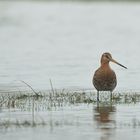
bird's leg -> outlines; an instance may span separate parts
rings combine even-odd
[[[112,90],[110,93],[110,99],[112,102]]]
[[[110,103],[111,107],[113,102],[111,101],[113,100],[112,91],[110,93]]]
[[[99,107],[99,91],[97,91],[97,107]]]
[[[97,91],[97,102],[99,102],[99,91]]]

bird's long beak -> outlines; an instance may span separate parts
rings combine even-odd
[[[119,63],[115,60],[113,59],[111,59],[109,60],[117,64],[126,69],[128,68],[123,65]]]

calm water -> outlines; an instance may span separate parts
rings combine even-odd
[[[93,73],[99,66],[101,53],[108,51],[112,53],[113,57],[121,63],[127,66],[129,70],[126,70],[114,64],[110,64],[116,72],[118,76],[118,85],[116,89],[117,91],[124,90],[128,91],[131,90],[140,90],[139,84],[140,82],[140,63],[138,62],[140,58],[140,38],[139,40],[140,32],[140,3],[65,3],[32,2],[0,2],[0,84],[1,90],[6,89],[10,90],[12,86],[26,86],[18,81],[23,80],[25,81],[36,89],[43,90],[50,89],[49,79],[51,79],[55,88],[62,89],[62,88],[77,89],[92,89],[92,85],[91,81]]]
[[[132,140],[133,139],[138,140],[140,136],[139,137],[140,129],[140,117],[139,119],[140,111],[139,112],[140,104],[134,105],[123,105],[107,106],[103,106],[98,108],[94,105],[90,104],[90,105],[81,104],[79,105],[72,105],[68,107],[62,107],[48,111],[44,109],[44,111],[37,109],[35,116],[35,120],[37,124],[43,120],[48,124],[44,125],[38,125],[34,127],[27,126],[29,124],[23,125],[15,125],[18,119],[19,123],[26,121],[31,121],[32,116],[28,109],[23,108],[17,109],[19,110],[11,109],[8,111],[2,109],[0,113],[1,117],[0,121],[9,120],[9,123],[3,127],[0,124],[0,133],[1,139],[6,140],[16,140],[14,139],[22,140],[26,139],[27,140],[36,140],[40,139],[45,140],[46,138],[50,140],[66,140],[64,139],[72,140],[70,139],[77,140],[86,140],[84,139],[91,140],[123,140],[124,138],[128,140]]]

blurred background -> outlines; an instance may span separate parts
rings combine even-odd
[[[117,61],[128,67],[128,71],[114,64],[110,65],[116,72],[118,79],[118,85],[115,91],[121,91],[119,90],[128,91],[132,90],[135,91],[140,90],[139,84],[140,82],[140,25],[140,3],[136,0],[119,0],[121,1],[113,0],[106,1],[104,0],[60,0],[15,0],[1,0],[0,3],[0,90],[8,90],[14,87],[22,88],[23,83],[20,82],[21,79],[31,85],[34,89],[41,90],[46,90],[50,89],[50,78],[55,89],[70,89],[74,90],[79,89],[94,89],[92,85],[92,77],[94,72],[100,65],[100,58],[103,52],[110,52]]]

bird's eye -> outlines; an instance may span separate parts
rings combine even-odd
[[[104,55],[107,56],[105,57],[109,59],[109,56],[108,55]]]

